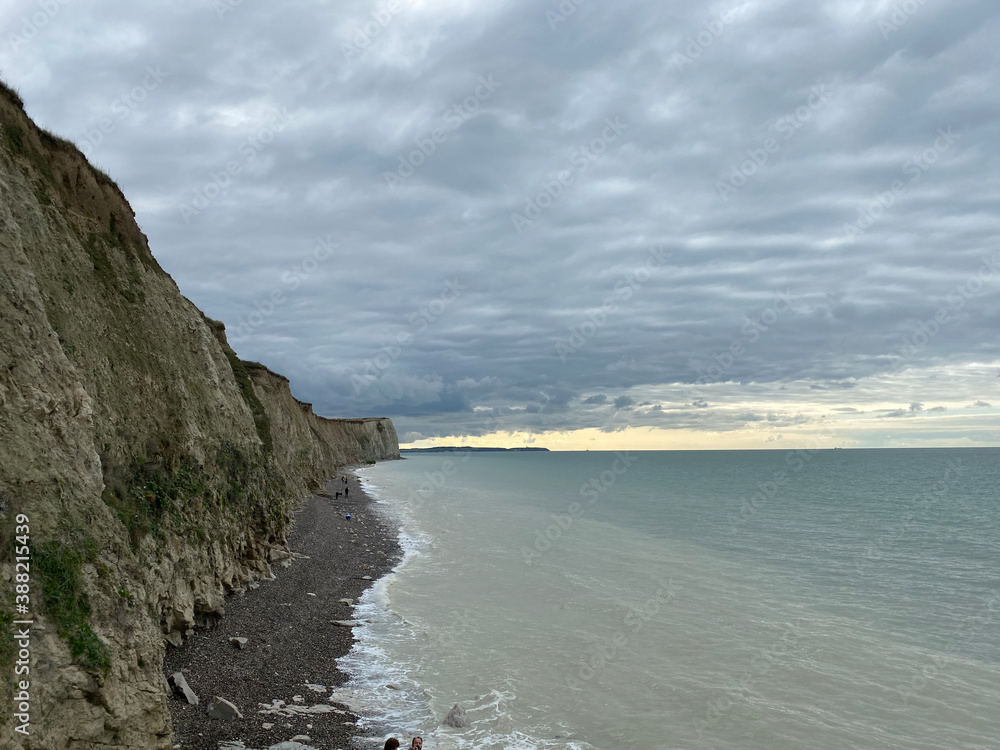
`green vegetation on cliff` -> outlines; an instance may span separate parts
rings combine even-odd
[[[186,456],[178,456],[162,445],[150,450],[151,455],[135,455],[125,466],[115,466],[106,457],[103,462],[105,489],[102,496],[106,504],[114,510],[127,531],[133,549],[138,550],[144,537],[151,534],[157,539],[163,539],[163,525],[167,520],[182,521],[181,510],[206,492],[204,471],[194,460]]]
[[[263,405],[254,391],[250,375],[250,370],[268,369],[258,362],[242,361],[228,343],[225,333],[225,325],[220,321],[203,316],[205,321],[220,344],[228,360],[241,395],[252,413],[255,427],[263,445],[265,454],[270,454],[273,449],[273,438],[271,430],[270,420]]]
[[[157,443],[147,446],[146,454],[133,456],[127,464],[117,466],[104,457],[105,503],[114,510],[127,531],[133,552],[139,552],[146,535],[162,542],[167,532],[203,540],[207,522],[217,527],[223,518],[245,520],[273,543],[287,527],[286,506],[282,497],[285,486],[283,478],[273,465],[271,456],[261,451],[249,452],[228,441],[218,445],[206,466],[165,444]]]
[[[55,178],[51,168],[40,152],[35,149],[27,142],[24,131],[17,125],[4,123],[2,130],[3,134],[10,146],[12,154],[17,157],[26,158],[48,182],[55,183]]]
[[[81,570],[84,563],[95,563],[98,558],[98,548],[90,540],[74,545],[53,541],[46,542],[33,550],[32,562],[41,584],[44,611],[57,627],[60,637],[67,641],[73,659],[84,668],[97,673],[107,673],[111,663],[108,650],[91,628],[89,621],[91,610],[88,597],[84,590]]]
[[[4,81],[0,80],[0,93],[21,108],[24,108],[24,103],[18,91],[7,84]]]
[[[271,431],[270,420],[262,404],[254,391],[248,370],[245,364],[227,344],[223,349],[228,359],[237,383],[241,395],[252,413],[255,427],[263,445],[264,453],[269,454],[273,449],[273,439]]]

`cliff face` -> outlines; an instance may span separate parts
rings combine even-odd
[[[194,625],[209,623],[224,613],[225,594],[271,572],[270,564],[288,557],[284,547],[293,508],[344,464],[399,457],[396,432],[388,419],[333,420],[320,418],[290,394],[287,380],[254,363],[242,363],[227,345],[222,325],[204,317],[157,264],[122,192],[71,144],[39,130],[25,114],[16,95],[0,85],[0,574],[0,702],[0,746],[53,750],[169,748],[171,735],[162,665],[166,642],[179,643]],[[29,518],[31,562],[28,616],[32,619],[30,673],[17,679],[30,681],[30,737],[20,734],[9,709],[18,646],[12,640],[15,598],[14,552],[24,541],[14,521],[20,513]]]

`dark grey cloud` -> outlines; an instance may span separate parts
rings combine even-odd
[[[919,403],[913,403],[906,409],[898,409],[890,411],[883,416],[889,418],[897,418],[918,416],[924,414],[929,414],[942,413],[947,411],[947,407],[941,406],[937,406],[926,409]]]
[[[195,304],[226,323],[239,353],[289,375],[296,394],[322,413],[392,415],[407,437],[643,426],[716,432],[817,421],[905,416],[915,425],[939,412],[892,407],[897,403],[948,402],[949,414],[995,391],[1000,305],[997,203],[1000,9],[991,0],[919,5],[897,29],[884,26],[891,10],[885,3],[687,3],[644,0],[584,4],[552,27],[553,2],[407,3],[382,26],[371,25],[377,2],[234,3],[222,14],[214,2],[67,3],[39,28],[29,27],[39,3],[15,0],[0,7],[0,24],[11,31],[0,49],[0,69],[41,125],[74,140],[122,185],[161,262]],[[976,435],[996,435],[994,415],[980,413]]]

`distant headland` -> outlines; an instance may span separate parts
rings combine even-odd
[[[541,447],[517,447],[513,448],[491,447],[447,446],[438,446],[427,448],[401,448],[399,452],[416,453],[470,452],[548,452],[549,449]]]

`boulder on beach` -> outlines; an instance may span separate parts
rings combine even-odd
[[[455,704],[442,722],[443,725],[458,728],[465,728],[469,726],[465,710],[459,704]]]
[[[224,720],[243,719],[243,715],[235,705],[229,701],[216,695],[206,709],[207,714],[213,718]]]
[[[199,705],[199,698],[189,686],[184,675],[180,672],[175,672],[170,676],[169,681],[175,693],[183,697],[191,705]]]
[[[241,637],[232,637],[228,640],[232,645],[241,650],[245,649],[249,642],[247,638]]]

